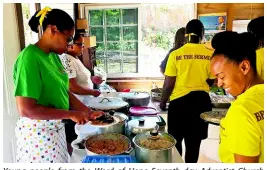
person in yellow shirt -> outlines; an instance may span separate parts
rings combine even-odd
[[[256,62],[256,49],[258,46],[258,42],[253,34],[247,32],[240,34],[230,31],[225,31],[215,35],[212,41],[212,45],[215,50],[211,62],[211,71],[218,79],[218,86],[223,87],[226,91],[236,98],[236,99],[231,105],[224,119],[221,120],[220,127],[220,134],[219,155],[222,162],[227,163],[264,163],[264,87],[263,80],[257,75]]]
[[[256,18],[250,21],[247,27],[248,32],[252,33],[256,37],[259,42],[259,46],[256,52],[257,59],[256,60],[257,71],[259,76],[264,80],[264,16],[263,16]]]
[[[208,124],[200,118],[200,114],[206,111],[211,111],[212,109],[211,101],[208,93],[209,86],[206,80],[216,78],[211,75],[210,68],[210,59],[212,55],[212,51],[206,48],[204,44],[200,44],[204,34],[204,27],[200,20],[192,19],[186,26],[186,34],[185,34],[187,43],[185,45],[174,51],[170,54],[165,72],[165,78],[162,98],[160,106],[162,110],[166,110],[166,103],[170,97],[170,102],[168,112],[168,131],[177,141],[176,146],[181,156],[182,154],[182,140],[184,139],[186,148],[185,159],[185,163],[196,163],[198,159],[201,140],[207,138],[207,132]]]

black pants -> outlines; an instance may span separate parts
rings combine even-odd
[[[200,114],[206,111],[211,111],[212,109],[211,101],[208,93],[201,91],[194,91],[180,98],[171,101],[169,106],[168,113],[168,131],[177,141],[176,147],[182,156],[182,140],[184,139],[186,149],[185,158],[185,163],[196,163],[198,159],[200,145],[202,140],[207,138],[208,124],[200,118]]]
[[[70,143],[76,139],[77,139],[77,134],[75,132],[75,124],[77,124],[73,121],[69,119],[64,119],[63,121],[65,124],[65,130],[67,143]]]

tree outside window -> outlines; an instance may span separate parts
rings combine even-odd
[[[105,69],[109,73],[136,73],[137,71],[138,42],[138,8],[122,9],[124,8],[116,8],[112,9],[95,9],[89,10],[88,16],[90,28],[90,35],[96,36],[97,44],[96,51],[97,65]]]

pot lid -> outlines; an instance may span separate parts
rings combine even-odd
[[[95,97],[97,98],[92,98],[88,104],[88,106],[95,109],[104,110],[109,110],[122,108],[127,106],[128,104],[128,103],[124,101],[120,98],[112,97]]]
[[[123,98],[132,99],[141,99],[146,98],[151,96],[147,93],[145,92],[125,92],[120,94]]]
[[[175,138],[169,134],[164,132],[160,132],[156,130],[152,130],[152,131],[136,135],[133,141],[135,145],[143,149],[154,150],[164,150],[169,149],[175,146],[176,142]]]
[[[146,119],[135,119],[130,121],[129,121],[127,125],[128,130],[129,130],[133,133],[137,134],[143,132],[150,131],[154,129],[157,129],[158,127],[157,123],[154,121],[148,119],[144,120]]]

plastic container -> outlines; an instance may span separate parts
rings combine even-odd
[[[134,156],[126,155],[107,156],[103,155],[99,155],[95,156],[86,156],[82,161],[82,163],[136,163],[135,157]]]
[[[158,114],[159,112],[158,110],[152,107],[140,106],[134,106],[130,108],[129,111],[129,115],[132,116],[154,116]]]

